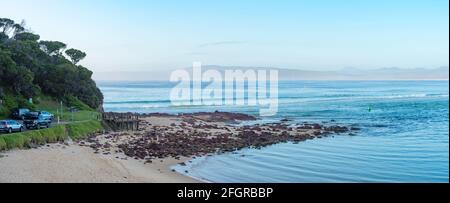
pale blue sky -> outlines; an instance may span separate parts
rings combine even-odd
[[[331,70],[349,67],[368,69],[387,67],[414,68],[420,67],[429,68],[448,66],[449,60],[449,19],[448,0],[340,0],[291,0],[188,0],[145,1],[141,0],[0,0],[0,17],[7,17],[18,21],[25,19],[29,27],[44,39],[66,42],[69,46],[86,51],[89,56],[81,63],[93,70],[102,72],[112,70],[146,71],[187,67],[194,61],[200,61],[205,64],[251,66],[264,66],[318,70]]]

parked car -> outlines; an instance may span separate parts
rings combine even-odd
[[[42,118],[46,120],[53,121],[54,119],[54,115],[46,111],[39,111],[39,115],[43,117]]]
[[[38,112],[29,112],[29,113],[25,115],[25,117],[24,124],[27,129],[36,129],[45,128],[49,128],[50,126],[51,121],[43,117],[43,115]]]
[[[30,110],[26,108],[16,108],[18,109],[14,109],[12,113],[12,118],[14,119],[23,120],[25,115],[29,112],[30,112]]]
[[[24,128],[23,129],[23,125],[16,121],[12,120],[1,120],[0,123],[0,132],[5,132],[9,133],[16,132],[22,132]]]

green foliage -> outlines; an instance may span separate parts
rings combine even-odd
[[[6,148],[9,149],[16,149],[14,148],[22,149],[30,145],[30,140],[28,137],[21,133],[16,133],[18,134],[7,135],[2,137],[6,144]]]
[[[100,117],[100,113],[93,111],[88,111],[82,110],[84,111],[77,111],[72,113],[72,112],[67,111],[63,112],[62,117],[61,116],[62,121],[70,121],[75,122],[91,120],[96,120]]]
[[[0,98],[4,102],[0,106],[0,118],[7,118],[12,113],[11,111],[16,108],[27,108],[31,110],[36,110],[36,106],[34,104],[30,104],[26,98],[20,95],[13,96],[13,94],[6,93],[3,97],[0,97]]]
[[[6,142],[3,137],[0,136],[0,151],[3,151],[7,149],[7,145]]]
[[[3,98],[3,106],[9,110],[10,109],[16,108],[18,105],[17,100],[11,95],[5,95]]]
[[[32,143],[38,145],[40,145],[48,143],[54,143],[58,142],[63,141],[68,137],[65,133],[65,127],[64,125],[60,125],[55,127],[46,129],[33,131],[29,131],[22,133],[24,135],[30,138],[30,143]]]
[[[75,107],[79,110],[93,111],[93,109],[89,107],[89,106],[85,104],[77,98],[72,96],[67,96],[65,102],[69,107]]]
[[[32,33],[24,32],[23,33],[19,33],[14,36],[14,39],[22,41],[38,41],[40,38],[40,36]]]
[[[18,24],[16,24],[13,20],[6,18],[0,18],[0,29],[2,34],[6,36],[12,33],[15,34],[19,32],[23,32],[25,30],[22,25]]]
[[[83,52],[75,49],[68,49],[66,53],[70,58],[71,62],[65,58],[62,54],[67,45],[57,41],[39,41],[39,35],[29,32],[25,32],[22,26],[9,19],[4,18],[0,18],[0,87],[11,94],[19,96],[26,99],[34,97],[41,94],[49,95],[59,100],[76,101],[75,105],[82,107],[81,103],[83,103],[91,109],[97,109],[101,107],[103,100],[103,95],[92,79],[92,72],[82,66],[75,65],[87,55]],[[88,109],[84,107],[81,109]]]
[[[91,121],[76,123],[67,124],[67,128],[68,134],[72,139],[80,139],[86,137],[91,134],[99,131],[103,129],[103,127],[100,121],[97,121],[93,120]]]
[[[0,105],[0,120],[2,119],[6,119],[10,114],[8,109],[2,105]]]
[[[70,57],[73,63],[73,64],[77,64],[79,61],[83,59],[87,56],[86,53],[83,52],[79,50],[75,49],[67,49],[65,53]]]
[[[38,88],[33,83],[33,74],[30,70],[26,68],[21,66],[17,66],[17,64],[12,58],[12,54],[0,46],[0,87],[5,86],[3,87],[8,87],[16,93],[20,95],[28,96],[33,96]]]
[[[67,46],[67,45],[61,42],[55,41],[40,41],[39,43],[44,51],[49,55],[61,55],[62,50],[66,48]]]

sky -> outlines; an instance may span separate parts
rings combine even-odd
[[[85,51],[89,55],[80,63],[95,72],[124,71],[154,71],[190,67],[195,60],[205,64],[229,66],[272,67],[314,70],[339,70],[347,68],[370,69],[391,67],[406,68],[435,68],[449,65],[449,0],[340,0],[188,0],[94,0],[0,0],[0,17],[6,17],[19,22],[24,19],[31,30],[40,35],[42,40],[55,40],[65,42],[68,46]]]

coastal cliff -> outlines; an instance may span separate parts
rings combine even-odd
[[[23,107],[33,109],[43,100],[61,101],[67,106],[72,106],[82,110],[100,110],[103,102],[103,95],[92,78],[92,72],[78,63],[87,56],[85,53],[79,50],[73,49],[67,49],[67,44],[57,41],[48,41],[40,40],[40,36],[32,32],[25,28],[25,23],[17,23],[12,20],[5,18],[0,18],[0,118],[9,116],[13,108]]]

